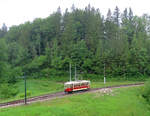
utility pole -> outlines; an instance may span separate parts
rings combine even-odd
[[[76,77],[76,63],[75,66],[75,82],[77,80]]]
[[[70,72],[70,82],[71,80],[71,62],[70,65],[70,70],[69,68]]]
[[[25,104],[26,106],[27,102],[26,94],[27,96],[26,91],[26,76],[24,74],[24,82],[25,92],[24,101]]]
[[[105,71],[105,61],[104,64],[104,85],[106,82]]]

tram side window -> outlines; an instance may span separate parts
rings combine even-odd
[[[64,85],[65,90],[67,87],[67,85]]]
[[[86,86],[88,84],[84,82],[84,86]]]
[[[73,86],[73,84],[67,84],[66,83],[65,88],[72,88]]]
[[[88,85],[91,83],[87,82],[87,86]]]
[[[70,88],[73,88],[73,84],[70,84]]]
[[[89,85],[88,81],[87,83],[86,81],[85,86]]]
[[[80,84],[83,86],[85,86],[85,83]]]
[[[76,83],[78,84],[74,84],[74,87],[79,87],[80,85],[80,83]]]

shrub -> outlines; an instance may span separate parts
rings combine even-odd
[[[55,68],[49,69],[51,68],[46,68],[42,70],[41,71],[40,73],[42,77],[48,77],[46,78],[51,77],[60,76],[64,75],[62,76],[67,75],[68,75],[68,73],[64,71],[53,69]]]
[[[49,83],[42,83],[42,86],[47,87],[49,86]]]
[[[25,97],[25,93],[21,93],[17,95],[21,98],[24,98]],[[32,92],[31,91],[27,91],[26,95],[29,96],[31,96]]]
[[[3,98],[9,98],[16,95],[18,93],[18,89],[15,89],[17,88],[11,85],[6,84],[2,84],[0,87],[0,97]]]
[[[148,103],[150,103],[150,78],[145,84],[143,88],[142,86],[141,93],[144,98],[145,98]]]

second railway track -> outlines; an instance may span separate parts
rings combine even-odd
[[[34,97],[28,98],[27,101],[28,104],[31,103],[39,101],[44,101],[45,100],[52,99],[56,98],[61,97],[72,95],[72,94],[66,94],[63,92],[58,92],[56,93],[48,94]],[[133,84],[129,84],[121,85],[114,86],[110,86],[99,88],[92,88],[88,91],[84,91],[72,93],[74,94],[79,93],[91,92],[96,91],[101,89],[110,88],[119,88],[124,87],[137,86],[144,85],[144,83],[137,83]],[[21,100],[17,100],[9,102],[4,103],[0,103],[0,108],[3,108],[12,106],[23,105],[24,103],[24,99],[19,99]]]

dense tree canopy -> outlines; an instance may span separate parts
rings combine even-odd
[[[39,18],[34,20],[33,22],[27,22],[23,24],[16,26],[11,26],[8,31],[5,23],[0,31],[0,79],[6,77],[10,78],[9,76],[5,76],[6,72],[17,72],[16,75],[21,75],[23,71],[29,75],[35,75],[35,74],[44,76],[49,77],[52,75],[63,74],[68,70],[69,62],[76,64],[78,69],[82,72],[87,73],[92,73],[96,74],[103,75],[103,67],[105,62],[106,68],[106,74],[110,76],[130,77],[135,76],[142,76],[150,75],[150,41],[149,37],[150,25],[150,17],[146,14],[140,17],[134,16],[131,8],[127,9],[127,7],[122,14],[117,6],[113,12],[109,9],[106,17],[100,14],[100,10],[93,7],[89,5],[84,9],[77,9],[73,4],[70,13],[67,8],[63,14],[60,8],[55,12],[48,17],[44,19]],[[13,78],[17,77],[15,75],[14,74]],[[5,70],[8,68],[10,70]]]

